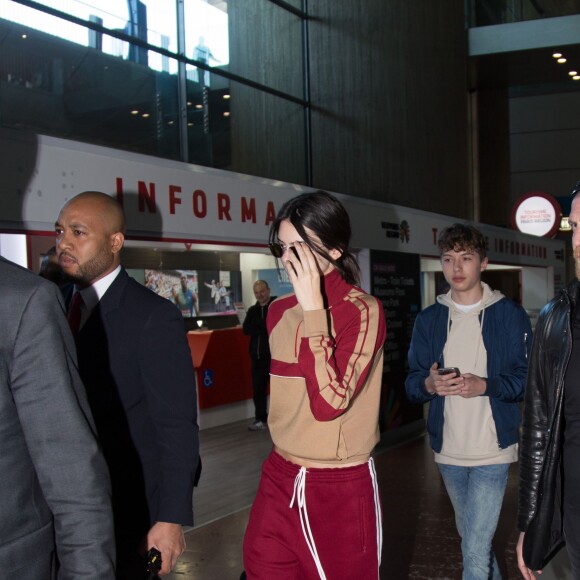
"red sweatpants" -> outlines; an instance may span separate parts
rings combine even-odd
[[[263,464],[260,485],[252,507],[244,541],[244,565],[248,580],[314,580],[324,577],[328,580],[355,579],[378,580],[379,558],[378,549],[381,520],[378,492],[374,486],[369,463],[346,468],[308,469],[300,475],[300,466],[290,463],[273,451]],[[294,494],[296,477],[303,475],[304,494],[306,509],[302,508],[302,524],[297,500],[289,507]],[[309,547],[309,541],[318,555],[320,568],[316,566],[315,558]]]

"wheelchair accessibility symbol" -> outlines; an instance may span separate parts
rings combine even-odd
[[[203,387],[207,388],[212,387],[214,383],[213,370],[211,369],[205,369],[202,374],[203,378]]]

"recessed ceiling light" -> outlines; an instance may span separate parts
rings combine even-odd
[[[197,109],[202,109],[203,107],[203,105],[201,104],[196,104],[195,107]]]
[[[557,59],[562,57],[562,53],[557,52],[552,54],[553,58]]]
[[[133,115],[138,115],[139,113],[139,111],[137,110],[132,110],[131,113]]]
[[[192,102],[188,101],[187,102],[187,106],[191,106],[192,104]]]
[[[569,71],[569,76],[574,76],[578,74],[577,71]]]
[[[144,118],[149,118],[150,116],[150,114],[149,113],[145,113],[141,116]]]
[[[227,111],[223,113],[224,118],[225,117],[229,117],[230,116],[230,112]]]
[[[223,97],[223,99],[227,99],[226,100],[231,98],[231,95],[229,94],[224,94]]]
[[[26,34],[22,34],[21,37],[23,39],[27,39],[27,35]]]
[[[577,75],[571,78],[575,81],[576,81],[580,80],[580,75]]]
[[[188,127],[190,127],[194,126],[194,123],[193,122],[189,122],[187,123]]]
[[[169,122],[168,120],[168,125],[173,125],[174,123],[173,119],[172,121],[171,119]]]
[[[562,57],[563,58],[558,58],[557,61],[558,63],[562,64],[567,62],[567,59]]]

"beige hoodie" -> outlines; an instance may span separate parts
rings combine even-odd
[[[517,462],[517,444],[502,450],[498,445],[495,425],[488,396],[465,398],[458,396],[445,396],[443,440],[441,452],[435,454],[435,461],[440,463],[461,466],[474,466]],[[437,301],[449,308],[448,334],[444,352],[445,367],[459,367],[462,374],[470,373],[487,379],[487,355],[481,331],[485,316],[485,309],[503,298],[501,292],[492,290],[487,284],[482,283],[483,295],[481,302],[467,306],[456,304],[451,298],[450,292],[437,297]]]

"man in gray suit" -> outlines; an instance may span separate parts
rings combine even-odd
[[[0,440],[0,573],[2,577],[23,580],[46,580],[57,577],[61,580],[114,579],[114,543],[109,479],[105,463],[95,438],[94,428],[85,393],[77,371],[74,343],[64,315],[62,300],[57,286],[0,257]]]

